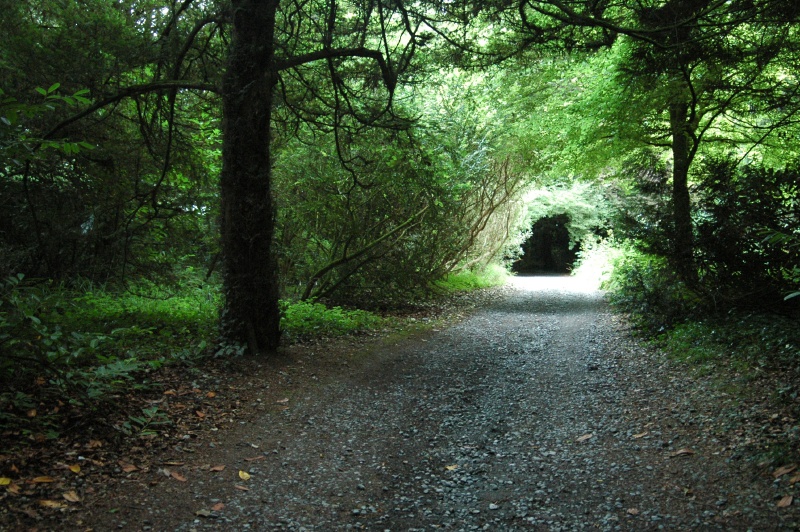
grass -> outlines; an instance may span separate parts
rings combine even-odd
[[[462,292],[503,285],[508,281],[510,274],[503,266],[492,264],[482,270],[465,270],[446,275],[443,279],[434,282],[434,287],[445,292]]]

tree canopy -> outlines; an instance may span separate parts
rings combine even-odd
[[[3,197],[0,242],[2,273],[74,283],[84,280],[124,287],[141,279],[170,284],[191,270],[200,283],[220,283],[223,299],[220,322],[223,345],[246,345],[252,352],[273,351],[280,341],[280,299],[319,299],[374,308],[417,296],[449,273],[514,259],[533,217],[549,212],[542,202],[557,190],[596,190],[588,195],[547,203],[562,207],[582,234],[625,234],[667,259],[682,281],[702,292],[709,282],[734,284],[742,265],[768,272],[770,290],[788,293],[796,282],[797,234],[794,170],[797,155],[798,79],[798,5],[784,0],[627,1],[419,2],[232,0],[3,2],[0,21],[5,37],[0,53],[0,185]],[[741,196],[770,183],[758,196],[776,212],[773,218],[745,216]],[[734,245],[733,219],[754,224],[740,258],[727,257],[716,248]],[[604,203],[591,217],[582,198]],[[549,193],[527,194],[544,186]]]

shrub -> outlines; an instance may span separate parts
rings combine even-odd
[[[610,302],[623,311],[629,313],[636,324],[647,332],[652,333],[667,330],[693,316],[699,308],[700,298],[679,280],[668,264],[665,258],[645,253],[627,245],[622,248],[622,252],[612,260],[613,269],[609,279],[602,287],[608,290]]]

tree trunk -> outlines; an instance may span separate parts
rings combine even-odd
[[[672,103],[669,108],[672,139],[673,167],[673,185],[672,192],[673,214],[673,261],[677,272],[681,279],[691,285],[697,280],[697,273],[694,262],[694,245],[690,194],[688,184],[688,173],[692,158],[687,127],[688,103]]]
[[[277,347],[280,340],[277,273],[272,247],[275,214],[271,191],[271,168],[270,145],[271,111],[277,74],[274,64],[274,33],[278,0],[233,0],[233,29],[227,68],[223,83],[223,162],[221,176],[221,240],[223,260],[223,287],[225,300],[221,320],[221,332],[224,341],[246,344],[252,354],[271,351]]]

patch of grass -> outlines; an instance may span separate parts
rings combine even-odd
[[[338,336],[360,332],[380,326],[383,319],[373,313],[361,310],[346,310],[338,306],[329,308],[321,303],[306,301],[281,301],[281,308],[282,312],[281,325],[282,331],[289,339],[302,340],[317,336]]]
[[[492,264],[482,270],[465,270],[450,274],[439,280],[433,283],[435,288],[448,292],[468,291],[504,285],[508,281],[510,274],[503,266]]]

